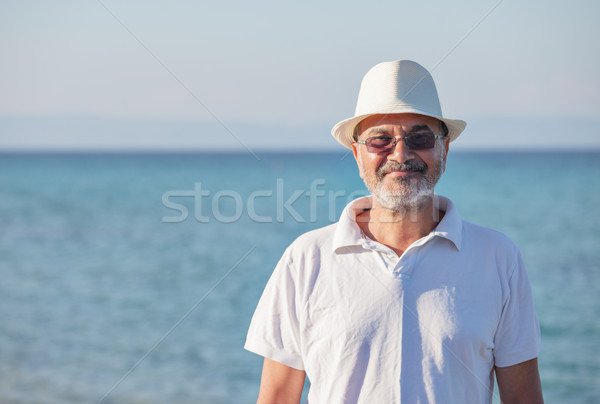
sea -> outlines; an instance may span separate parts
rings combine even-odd
[[[351,153],[271,152],[201,153],[0,153],[0,402],[9,404],[120,403],[253,403],[258,395],[262,358],[243,349],[247,329],[262,290],[286,246],[304,232],[335,222],[348,201],[367,194]],[[546,403],[600,403],[600,151],[481,152],[450,151],[445,173],[435,191],[454,200],[464,219],[502,231],[520,245],[528,270],[542,332],[539,366]]]

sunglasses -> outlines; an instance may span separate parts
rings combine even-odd
[[[418,133],[410,134],[404,137],[395,137],[384,135],[371,137],[365,140],[357,140],[357,143],[366,145],[368,153],[381,153],[388,152],[394,149],[399,139],[403,140],[408,149],[413,151],[416,150],[427,150],[434,147],[437,138],[443,139],[444,135],[436,135],[430,132],[423,133]]]

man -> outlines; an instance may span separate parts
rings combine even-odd
[[[500,233],[463,221],[451,201],[434,193],[434,187],[444,170],[450,142],[457,138],[466,125],[463,121],[443,118],[434,82],[427,70],[415,62],[403,60],[375,65],[363,78],[354,117],[338,123],[331,132],[340,143],[353,151],[360,173],[372,195],[352,202],[346,207],[338,223],[301,235],[284,253],[263,293],[249,330],[245,348],[265,357],[258,403],[299,403],[306,375],[310,379],[309,403],[491,403],[494,372],[503,403],[543,403],[537,363],[541,336],[527,276],[518,247]]]

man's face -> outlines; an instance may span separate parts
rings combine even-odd
[[[442,140],[437,139],[433,148],[424,150],[410,150],[402,139],[398,139],[394,149],[381,153],[374,153],[367,151],[366,145],[354,143],[352,148],[359,167],[360,174],[370,192],[382,207],[396,212],[404,212],[409,208],[420,208],[432,197],[434,187],[444,171],[449,142],[448,137]],[[431,132],[437,135],[440,134],[439,120],[433,118],[415,114],[387,114],[368,117],[359,124],[359,140],[365,140],[374,136],[382,136],[403,137],[415,133]]]

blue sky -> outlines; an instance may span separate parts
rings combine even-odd
[[[410,58],[430,69],[436,81],[445,116],[467,120],[467,130],[452,147],[505,149],[564,148],[600,149],[600,45],[599,3],[591,1],[473,1],[433,2],[396,1],[376,2],[276,2],[126,1],[103,0],[99,1],[0,1],[0,150],[74,150],[78,149],[203,150],[321,149],[340,150],[328,132],[336,122],[352,115],[361,77],[376,62]]]

